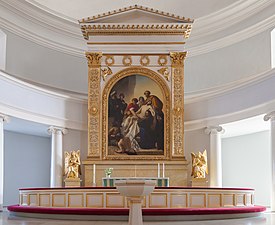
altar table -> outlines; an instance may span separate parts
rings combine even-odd
[[[102,185],[105,187],[114,187],[116,181],[127,180],[151,180],[156,182],[156,186],[159,187],[169,187],[169,178],[167,177],[103,177],[102,180]]]

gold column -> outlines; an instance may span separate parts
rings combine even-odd
[[[172,90],[173,94],[172,105],[172,136],[173,140],[172,145],[173,143],[172,150],[172,158],[185,159],[184,152],[184,60],[186,56],[187,52],[170,52],[171,63],[172,73]]]
[[[100,137],[101,139],[100,130],[100,114],[101,110],[100,97],[101,96],[100,85],[101,62],[102,54],[101,52],[86,52],[86,57],[88,61],[88,157],[95,158],[101,158],[100,143]]]

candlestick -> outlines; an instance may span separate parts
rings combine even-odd
[[[163,170],[162,173],[163,171],[162,175],[163,179],[165,176],[165,164],[163,162],[163,167],[162,170]]]
[[[96,182],[95,180],[96,176],[96,166],[97,165],[93,164],[93,182],[94,186]]]
[[[158,163],[158,179],[160,176],[160,163]]]

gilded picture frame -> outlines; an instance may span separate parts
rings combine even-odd
[[[113,75],[106,83],[102,92],[102,158],[105,160],[169,160],[172,153],[170,139],[171,141],[171,96],[168,85],[162,77],[160,77],[158,73],[143,67],[130,67],[120,71]],[[143,93],[145,102],[143,106],[138,108],[146,108],[145,116],[140,120],[141,116],[134,117],[131,113],[130,109],[133,109],[131,101],[135,98],[140,98]],[[135,140],[127,138],[129,137],[122,129],[127,120],[130,121],[132,131],[133,126],[137,126],[138,130],[138,135],[134,134]],[[119,93],[124,100],[125,96],[126,107],[122,109],[118,107],[122,113],[114,114],[113,103],[118,101]],[[150,137],[157,133],[164,135],[157,140],[148,140],[140,134],[148,133],[148,125],[156,133],[150,133]],[[127,91],[127,87],[125,87],[125,83],[133,83],[132,80],[135,80],[134,85],[137,90],[135,93],[139,93],[137,97]],[[130,141],[136,141],[138,148],[134,151],[130,151],[127,147],[127,143]],[[144,83],[150,84],[149,87],[154,87],[153,90],[148,90]],[[154,103],[148,98],[154,98],[153,102],[162,102],[160,103]],[[144,122],[146,126],[144,127],[140,121]],[[153,117],[159,119],[155,119],[155,124],[153,121]],[[138,122],[134,119],[138,117]],[[134,100],[133,104],[136,104]]]

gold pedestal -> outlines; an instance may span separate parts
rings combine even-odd
[[[192,187],[208,187],[208,182],[206,178],[192,178]]]
[[[67,178],[63,181],[65,182],[65,187],[80,187],[81,180],[79,179],[81,178]]]

